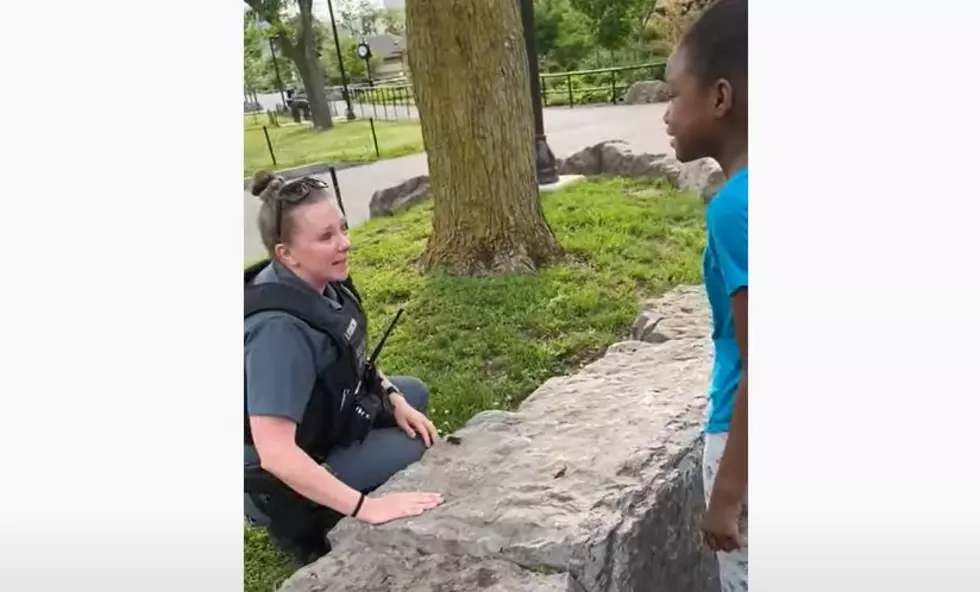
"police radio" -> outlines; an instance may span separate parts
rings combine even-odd
[[[377,369],[377,360],[387,340],[403,313],[403,309],[399,309],[391,321],[369,357],[362,366],[359,379],[353,392],[350,396],[350,409],[346,412],[349,429],[349,442],[357,441],[363,442],[379,414],[384,413],[389,415],[393,413],[393,406],[388,393],[384,392]],[[341,413],[344,414],[348,393],[344,392],[341,403]]]

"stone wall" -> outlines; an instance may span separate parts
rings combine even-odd
[[[331,533],[332,553],[299,571],[281,586],[286,592],[467,592],[480,590],[502,592],[700,592],[717,589],[717,565],[699,544],[698,524],[704,506],[699,467],[702,422],[712,359],[705,299],[699,288],[681,288],[647,304],[649,311],[636,321],[633,337],[650,339],[658,343],[633,340],[613,345],[603,357],[574,374],[549,379],[514,412],[488,411],[479,414],[417,463],[397,475],[378,492],[430,490],[444,494],[445,504],[422,516],[373,528],[347,519]]]

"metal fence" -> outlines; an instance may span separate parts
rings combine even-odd
[[[667,60],[662,60],[639,65],[589,70],[541,74],[542,104],[549,107],[595,104],[613,104],[622,102],[629,88],[636,82],[643,80],[663,80]]]
[[[660,60],[642,64],[599,69],[539,74],[543,106],[551,107],[622,103],[631,84],[643,80],[663,80],[667,60]],[[409,84],[381,84],[373,85],[359,83],[349,85],[350,105],[356,119],[373,119],[377,121],[418,120],[419,116],[416,106],[413,87]],[[347,106],[338,87],[330,89],[330,108],[334,118],[346,117]],[[283,116],[289,117],[288,111]]]
[[[403,85],[365,86],[350,86],[351,107],[357,117],[364,119],[371,118],[378,120],[418,120],[418,112],[416,108],[413,87],[408,84]],[[343,102],[339,102],[340,113],[346,113],[346,106]]]

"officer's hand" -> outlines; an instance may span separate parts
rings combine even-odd
[[[372,525],[377,525],[402,518],[419,515],[440,505],[443,501],[442,495],[435,493],[407,492],[386,494],[376,498],[366,498],[357,519]]]
[[[402,399],[395,404],[394,418],[398,426],[411,438],[415,438],[416,435],[420,436],[427,447],[431,447],[433,444],[438,442],[438,432],[433,423],[422,413],[418,411]]]

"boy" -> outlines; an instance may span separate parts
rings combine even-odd
[[[728,180],[706,207],[707,242],[703,262],[704,281],[713,317],[714,367],[710,389],[702,472],[707,506],[701,530],[706,545],[718,553],[722,589],[726,592],[747,591],[748,552],[746,519],[747,515],[748,279],[748,195],[747,0],[719,0],[709,6],[685,34],[668,61],[666,80],[671,98],[664,119],[677,157],[682,163],[710,156],[721,165]]]

